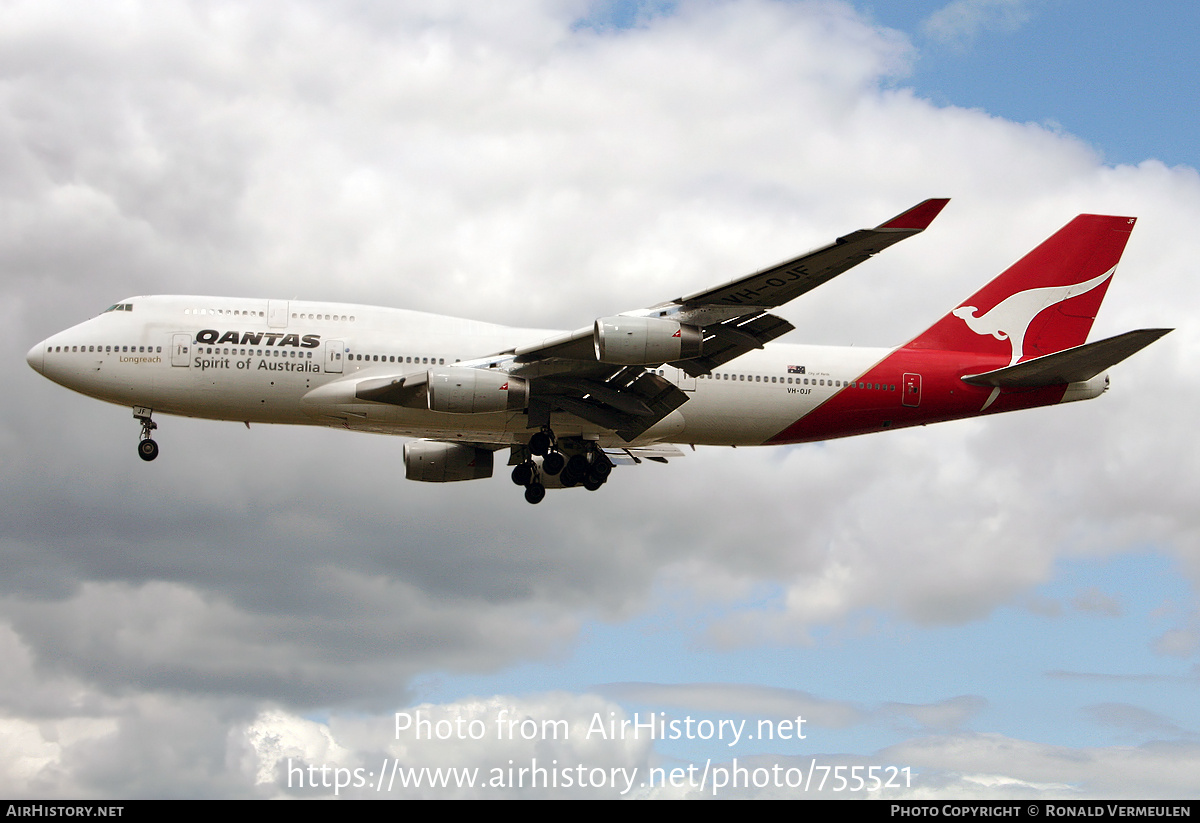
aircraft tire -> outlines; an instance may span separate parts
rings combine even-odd
[[[560,452],[552,451],[545,455],[543,459],[542,467],[546,474],[551,475],[558,475],[566,464],[566,460]]]
[[[578,481],[583,479],[587,474],[589,466],[586,456],[580,454],[576,454],[569,459],[564,470],[567,473]]]
[[[152,461],[158,456],[159,448],[157,444],[154,440],[148,438],[140,441],[138,447],[138,455],[144,461]]]
[[[523,462],[514,466],[511,475],[512,482],[519,486],[528,486],[533,479],[533,466],[528,462]]]
[[[534,482],[527,486],[525,492],[525,499],[531,504],[535,504],[540,503],[545,496],[546,492],[545,487],[540,483]]]
[[[596,479],[590,476],[583,481],[583,486],[590,491],[596,491],[606,482],[602,479]]]
[[[530,452],[537,456],[542,456],[547,454],[551,445],[550,437],[544,432],[538,432],[531,436],[528,446]]]

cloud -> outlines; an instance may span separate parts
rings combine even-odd
[[[1087,707],[1085,711],[1090,718],[1100,724],[1127,729],[1137,732],[1178,738],[1191,736],[1175,723],[1162,716],[1138,707],[1120,703],[1104,703]]]
[[[1153,643],[1153,650],[1159,654],[1185,658],[1193,656],[1200,647],[1200,632],[1190,628],[1179,628],[1166,631]]]
[[[974,622],[1049,579],[1059,556],[1104,556],[1153,543],[1200,580],[1199,528],[1191,498],[1200,464],[1190,418],[1194,335],[1183,321],[1196,296],[1187,237],[1200,214],[1196,172],[1154,162],[1109,169],[1077,138],[929,102],[893,85],[914,55],[906,37],[870,25],[848,5],[749,2],[684,4],[627,29],[579,26],[588,6],[532,2],[497,13],[478,5],[410,4],[386,11],[358,4],[126,4],[117,15],[18,2],[0,11],[0,206],[1,374],[16,401],[0,408],[0,479],[8,505],[1,530],[0,643],[21,664],[0,676],[12,748],[9,795],[208,796],[253,792],[265,750],[305,755],[364,767],[372,760],[307,714],[384,711],[409,702],[412,678],[432,672],[470,673],[567,655],[586,621],[621,621],[666,602],[694,642],[723,649],[813,644],[821,631],[879,613],[916,627]],[[20,362],[32,343],[129,295],[152,293],[271,295],[392,305],[540,328],[574,327],[756,269],[943,193],[957,198],[931,230],[787,309],[795,342],[892,346],[918,330],[1081,210],[1139,214],[1141,221],[1096,328],[1098,337],[1151,324],[1181,329],[1115,371],[1112,392],[1094,403],[806,447],[699,451],[671,464],[619,469],[601,493],[556,493],[532,510],[505,479],[447,487],[404,483],[399,440],[163,417],[153,466],[132,457],[138,429],[127,411],[63,392]],[[739,698],[829,714],[832,727],[874,710],[795,692],[744,691]],[[975,698],[937,697],[904,715],[926,729],[960,728],[980,709]],[[690,701],[723,700],[720,687],[694,687]]]
[[[913,794],[918,797],[1017,798],[1037,798],[1082,800],[1096,798],[1166,798],[1187,796],[1185,774],[1195,766],[1200,750],[1192,743],[1153,743],[1135,747],[1083,748],[1075,749],[990,734],[966,734],[955,736],[916,739],[880,752],[890,762],[907,763],[922,774],[922,788]]]
[[[1002,33],[1010,33],[1018,29],[1033,17],[1030,0],[955,0],[930,15],[921,26],[926,36],[941,42],[962,47],[969,44],[985,31],[996,31]]]
[[[826,700],[802,691],[759,686],[713,683],[675,684],[623,683],[609,685],[598,689],[602,693],[627,702],[661,704],[720,714],[757,715],[778,718],[804,717],[807,723],[827,728],[837,728],[861,722],[867,714],[864,710],[842,701]]]
[[[1072,600],[1073,607],[1079,611],[1090,612],[1112,617],[1118,617],[1123,613],[1119,600],[1100,591],[1095,586],[1078,593]]]
[[[386,716],[335,718],[327,723],[313,722],[277,711],[261,713],[244,731],[254,753],[255,787],[273,797],[481,797],[514,796],[557,798],[643,796],[631,777],[636,773],[645,776],[651,761],[652,743],[648,738],[608,734],[607,729],[619,729],[628,716],[621,707],[595,696],[555,693],[524,699],[496,697],[444,705],[422,704]],[[449,787],[417,785],[416,780],[438,779],[429,772],[454,776]]]

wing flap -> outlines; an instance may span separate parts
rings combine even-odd
[[[735,318],[704,328],[705,338],[702,355],[697,358],[670,363],[693,377],[709,373],[714,369],[754,349],[760,349],[770,342],[795,328],[791,323],[775,315],[763,313],[749,318]]]
[[[689,396],[667,379],[638,367],[623,367],[615,370],[610,367],[611,373],[607,379],[598,379],[593,375],[568,373],[536,379],[532,384],[531,401],[547,407],[550,412],[558,409],[615,432],[626,441],[631,441],[685,403]]]
[[[645,460],[662,463],[666,463],[669,459],[685,457],[685,453],[675,445],[669,444],[654,444],[649,446],[635,447],[629,447],[618,449],[605,449],[605,453],[614,464],[638,464]]]

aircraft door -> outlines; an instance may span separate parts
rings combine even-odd
[[[903,382],[902,404],[909,407],[919,407],[921,396],[921,374],[905,373],[903,376]]]
[[[271,328],[286,328],[288,324],[289,301],[270,300],[268,303],[268,326]]]
[[[324,371],[327,373],[342,373],[345,347],[343,340],[327,340],[324,346]]]
[[[672,382],[681,389],[685,391],[695,391],[696,387],[696,378],[677,368],[672,366],[665,366],[665,376]]]
[[[190,334],[186,333],[172,333],[171,352],[171,365],[174,367],[185,367],[189,366],[190,360],[190,350],[192,339]]]

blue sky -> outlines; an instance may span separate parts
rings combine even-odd
[[[1194,225],[1200,211],[1193,115],[1200,13],[1189,6],[1006,0],[866,4],[770,2],[449,4],[289,3],[281,6],[159,1],[93,13],[73,3],[10,3],[0,10],[0,279],[5,378],[17,398],[0,414],[0,479],[11,507],[1,530],[0,673],[0,792],[12,797],[291,797],[286,762],[374,769],[382,756],[419,766],[488,766],[533,758],[638,768],[764,756],[761,763],[912,766],[917,783],[877,797],[1194,797],[1200,789],[1200,525],[1193,511],[1200,459],[1194,436]],[[785,308],[796,343],[896,345],[1081,211],[1138,215],[1139,222],[1092,336],[1170,325],[1176,332],[1113,370],[1113,390],[1089,403],[788,449],[701,449],[667,466],[620,467],[600,494],[554,493],[530,509],[505,477],[447,486],[405,482],[397,439],[169,418],[159,428],[164,455],[150,467],[133,457],[129,411],[65,393],[24,366],[29,345],[132,294],[274,295],[387,305],[539,328],[574,327],[749,272],[935,196],[954,199],[930,230]],[[591,716],[739,719],[809,718],[808,738],[775,745],[581,740]],[[436,719],[565,718],[578,725],[570,742],[416,741],[393,735],[393,712],[419,710]],[[634,792],[640,796],[691,797],[687,788]],[[778,787],[723,796],[798,796]],[[479,796],[432,789],[393,796]]]
[[[1196,166],[1193,111],[1196,74],[1194,45],[1200,33],[1200,20],[1185,3],[1132,4],[1112,2],[1082,3],[1054,0],[1026,2],[979,3],[979,27],[956,38],[942,39],[929,30],[925,21],[948,4],[927,2],[861,4],[880,22],[909,34],[919,52],[911,75],[902,82],[937,103],[984,109],[990,114],[1019,122],[1052,123],[1103,151],[1105,163],[1137,163],[1152,157],[1171,165]]]
[[[617,624],[595,622],[586,626],[566,659],[526,664],[484,676],[455,677],[440,673],[416,681],[419,701],[446,703],[470,695],[601,689],[613,682],[729,682],[807,691],[822,698],[847,702],[883,716],[844,728],[815,727],[809,731],[819,751],[870,754],[908,737],[916,726],[886,718],[887,702],[925,704],[963,695],[986,695],[988,706],[966,725],[974,732],[1000,731],[1019,738],[1070,747],[1139,745],[1157,737],[1163,730],[1092,713],[1098,705],[1132,702],[1179,728],[1180,737],[1192,738],[1200,724],[1195,666],[1152,653],[1153,642],[1172,625],[1171,610],[1188,611],[1195,595],[1175,563],[1148,551],[1109,559],[1061,561],[1049,582],[1028,593],[1028,602],[999,608],[985,619],[957,626],[920,627],[885,614],[871,614],[869,631],[825,630],[810,647],[765,646],[726,651],[702,644],[677,625],[678,613],[668,609]],[[642,712],[663,708],[634,703]]]

